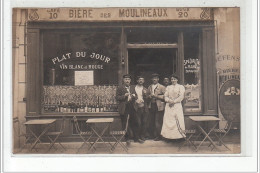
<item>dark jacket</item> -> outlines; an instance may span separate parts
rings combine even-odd
[[[125,85],[121,85],[123,86],[119,86],[117,89],[116,94],[116,99],[119,103],[118,108],[119,114],[121,115],[125,114],[126,105],[128,102],[128,97],[125,96],[126,92],[127,94],[128,92]],[[134,91],[134,87],[136,86],[131,85],[130,88],[130,94],[135,94],[133,93]],[[132,96],[132,100],[128,103],[133,104],[134,99],[133,98]]]

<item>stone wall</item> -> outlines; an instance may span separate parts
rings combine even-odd
[[[215,27],[216,55],[216,66],[218,74],[218,88],[220,88],[222,84],[226,81],[230,79],[236,79],[240,80],[240,8],[218,8],[214,10],[214,17],[216,28]],[[219,126],[223,127],[226,123],[219,109],[219,115],[222,120]]]
[[[21,134],[24,130],[25,132],[24,126],[20,126],[23,128],[19,128],[19,125],[23,124],[25,122],[26,108],[26,103],[24,99],[25,97],[26,99],[26,20],[25,22],[26,16],[26,10],[18,9],[14,9],[13,12],[13,30],[12,34],[13,42],[12,49],[13,67],[12,71],[13,75],[13,82],[12,80],[13,86],[13,118],[18,117],[19,122],[15,123],[13,127],[13,134],[14,140],[13,144],[15,148],[19,147],[20,144],[22,144],[24,139],[18,137],[19,133]]]

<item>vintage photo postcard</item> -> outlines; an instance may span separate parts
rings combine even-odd
[[[12,24],[13,120],[12,135],[13,143],[12,150],[14,155],[27,154],[106,154],[112,155],[117,154],[194,154],[241,154],[240,87],[240,8],[194,7],[159,8],[155,7],[80,8],[67,8],[12,8]]]

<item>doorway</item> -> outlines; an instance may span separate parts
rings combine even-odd
[[[162,85],[163,78],[177,72],[177,48],[135,48],[131,49],[128,49],[128,72],[132,77],[132,84],[136,84],[136,82],[137,76],[142,75],[145,79],[145,81],[144,86],[147,87],[152,83],[151,78],[153,73],[158,73],[160,76],[159,84],[160,82]]]

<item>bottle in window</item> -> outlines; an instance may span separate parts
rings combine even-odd
[[[94,104],[91,104],[91,112],[95,112],[95,108]]]
[[[76,112],[80,112],[81,107],[79,103],[77,103],[76,108]]]
[[[67,106],[67,112],[71,112],[71,103],[69,102]]]
[[[104,112],[104,108],[102,103],[100,106],[100,112]]]
[[[96,104],[96,112],[100,112],[99,105],[100,104]]]
[[[107,105],[105,104],[103,108],[103,111],[106,112],[107,110]]]
[[[88,105],[87,102],[84,106],[84,112],[88,112]]]
[[[90,102],[87,106],[87,112],[91,112],[91,107]]]

